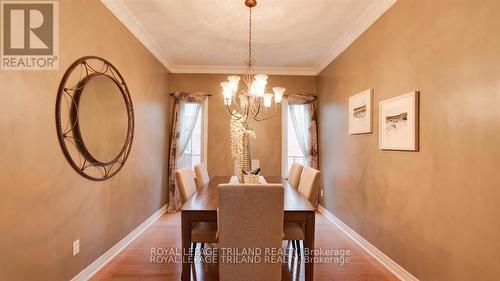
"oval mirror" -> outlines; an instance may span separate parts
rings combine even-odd
[[[78,122],[82,140],[87,150],[92,157],[98,161],[104,163],[109,163],[119,156],[126,142],[128,127],[128,117],[126,104],[120,89],[118,85],[109,77],[105,75],[97,75],[88,80],[81,94],[78,105]]]

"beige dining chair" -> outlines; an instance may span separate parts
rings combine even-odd
[[[302,165],[298,163],[293,163],[290,169],[288,179],[289,184],[296,189],[298,188],[299,183],[301,175],[303,169],[303,165]]]
[[[308,167],[304,167],[301,174],[299,183],[298,188],[298,192],[303,196],[310,202],[315,206],[317,205],[317,193],[319,188],[320,180],[320,171],[313,168]],[[293,241],[293,246],[297,251],[300,257],[300,250],[302,241],[305,239],[305,227],[303,223],[292,222],[288,222],[284,224],[284,240]]]
[[[183,168],[175,171],[174,173],[175,179],[177,183],[179,192],[179,196],[182,204],[186,203],[197,191],[193,172],[191,168]],[[217,224],[214,222],[197,222],[192,225],[191,232],[191,241],[196,248],[196,243],[201,243],[201,247],[203,248],[205,243],[217,243]]]
[[[320,181],[320,171],[310,167],[304,167],[301,174],[299,183],[298,188],[299,193],[307,199],[312,204],[316,206],[317,204],[317,195],[319,187]]]
[[[240,251],[247,249],[253,250],[252,255],[244,256],[248,262],[242,262],[241,257],[238,261],[228,250],[219,252],[219,276],[221,281],[252,281],[256,280],[265,281],[272,281],[281,280],[282,262],[266,263],[266,249],[280,250],[283,236],[284,200],[284,189],[282,184],[235,185],[231,184],[220,184],[219,189],[219,206],[218,215],[219,229],[218,236],[220,249],[228,249]],[[276,256],[267,255],[268,258],[276,258]],[[261,259],[259,263],[257,256]]]
[[[181,168],[183,169],[179,169],[174,172],[175,179],[178,186],[179,193],[179,197],[181,202],[181,204],[183,204],[191,198],[196,192],[197,191],[193,172],[191,168]]]
[[[199,190],[200,189],[208,183],[210,179],[208,173],[206,165],[202,163],[200,163],[194,167],[196,178],[197,189]]]

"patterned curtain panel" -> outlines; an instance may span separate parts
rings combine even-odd
[[[307,104],[309,107],[309,136],[307,148],[307,160],[309,166],[315,169],[319,169],[318,141],[317,136],[317,121],[316,100],[316,96],[308,94],[293,94],[291,95],[287,95],[286,98],[289,105],[300,104]]]
[[[171,136],[169,159],[169,165],[168,174],[169,178],[168,193],[168,207],[167,211],[170,213],[174,213],[180,210],[182,206],[179,196],[179,191],[175,181],[174,173],[178,168],[178,159],[182,154],[181,150],[183,150],[180,146],[184,142],[180,140],[181,134],[181,105],[187,103],[200,103],[209,96],[203,93],[196,93],[176,92],[171,94],[175,99],[173,114]]]
[[[316,102],[314,101],[309,104],[309,112],[310,116],[309,131],[309,145],[308,160],[310,167],[315,169],[319,169],[319,160],[318,141],[317,119]]]

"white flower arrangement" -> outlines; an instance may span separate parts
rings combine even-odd
[[[252,129],[248,128],[248,124],[244,118],[239,119],[237,118],[231,118],[230,123],[231,150],[231,154],[236,163],[238,170],[240,170],[243,166],[243,159],[245,159],[245,153],[250,153],[245,148],[244,143],[244,139],[247,135],[255,138],[255,133]]]

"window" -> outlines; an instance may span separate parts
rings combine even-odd
[[[200,103],[192,102],[194,103],[188,102],[181,104],[180,113],[180,127],[179,148],[185,143],[185,147],[182,154],[178,159],[178,168],[182,168],[189,167],[194,168],[195,165],[205,162],[207,158],[206,156],[207,148],[206,150],[207,136],[207,110],[208,105],[206,99],[204,102]]]
[[[282,127],[283,129],[282,136],[283,161],[282,159],[283,175],[287,178],[291,165],[294,163],[299,163],[307,167],[307,157],[309,133],[309,106],[300,104],[298,105],[290,105],[285,102],[283,104],[283,116],[282,118],[283,122]]]

